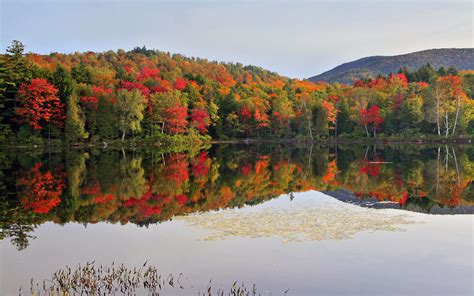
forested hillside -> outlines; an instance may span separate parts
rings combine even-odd
[[[412,71],[418,69],[424,65],[428,64],[437,69],[443,67],[447,69],[452,68],[460,70],[474,70],[474,48],[466,48],[464,49],[434,49],[393,56],[375,56],[363,58],[337,66],[333,69],[316,76],[309,78],[309,80],[315,82],[319,81],[347,83],[352,84],[354,81],[368,77],[373,79],[380,75],[386,75],[397,72],[400,68],[405,67]]]
[[[158,142],[173,139],[199,141],[211,139],[269,138],[314,140],[323,137],[389,137],[421,138],[427,136],[448,138],[473,133],[474,127],[473,87],[474,75],[469,72],[458,73],[454,68],[448,71],[425,66],[412,73],[406,69],[395,75],[356,81],[353,86],[313,82],[287,78],[258,67],[239,64],[222,63],[140,48],[127,52],[122,50],[97,53],[91,52],[68,54],[54,53],[42,55],[32,53],[24,54],[24,46],[15,40],[0,59],[1,116],[0,139],[5,145],[60,143],[67,144],[90,144],[132,139]]]

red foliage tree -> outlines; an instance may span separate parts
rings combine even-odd
[[[99,102],[98,98],[97,98],[93,96],[82,96],[80,100],[86,107],[94,110],[97,111]]]
[[[364,126],[367,136],[369,136],[369,128],[370,126],[374,134],[374,136],[376,135],[376,131],[379,129],[381,124],[383,124],[384,120],[383,119],[380,115],[379,108],[376,104],[368,109],[364,108],[360,109],[359,114],[358,123]]]
[[[210,118],[208,112],[203,108],[194,108],[191,112],[191,113],[189,117],[191,125],[191,126],[197,128],[200,133],[205,134],[210,124]]]
[[[400,82],[403,87],[407,87],[408,85],[408,80],[405,74],[401,73],[397,73],[399,74],[392,74],[389,76],[391,84],[392,83],[396,83],[397,81]]]
[[[365,83],[364,81],[359,79],[360,80],[356,80],[353,85],[355,87],[365,87]]]
[[[135,79],[138,81],[143,81],[148,79],[152,79],[154,80],[159,79],[159,69],[151,69],[147,67],[143,67],[140,72],[136,75]]]
[[[187,83],[186,80],[180,77],[178,77],[175,81],[173,85],[174,88],[178,90],[181,90],[185,88]]]
[[[252,118],[252,114],[251,113],[247,107],[247,106],[244,105],[241,110],[240,113],[241,116],[244,121],[247,121],[251,119]]]
[[[64,106],[57,95],[59,91],[55,87],[44,79],[40,78],[32,79],[30,83],[26,83],[21,85],[17,95],[20,107],[16,109],[19,122],[28,124],[35,129],[41,129],[51,123],[60,127],[64,127],[65,113]]]
[[[329,101],[324,101],[323,100],[322,105],[326,113],[326,117],[329,123],[333,124],[334,125],[335,124],[337,119],[337,115],[338,111],[333,103]],[[334,130],[334,126],[330,126],[329,128]]]
[[[129,90],[132,90],[137,89],[146,97],[148,97],[150,93],[150,91],[147,87],[140,83],[136,82],[122,81],[122,88]]]
[[[257,123],[257,125],[259,128],[266,127],[269,125],[269,120],[267,114],[264,112],[260,112],[259,109],[255,109],[254,116],[254,118]]]
[[[372,123],[372,129],[374,133],[374,137],[376,132],[379,129],[381,124],[383,124],[384,120],[381,116],[379,111],[379,107],[376,105],[375,105],[370,108],[369,108],[368,112],[370,123]]]
[[[188,114],[187,107],[182,105],[180,102],[176,102],[171,106],[163,109],[163,115],[165,123],[165,129],[170,133],[174,134],[183,133],[186,131],[186,127],[188,123],[187,118]]]

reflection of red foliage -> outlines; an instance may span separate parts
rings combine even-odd
[[[408,192],[404,191],[406,192],[403,192],[402,196],[399,201],[399,204],[403,206],[407,201],[409,197]]]
[[[387,197],[391,198],[386,194],[382,192],[376,191],[367,192],[369,193],[367,194],[371,197],[373,197],[380,201],[385,201]]]
[[[402,188],[404,184],[402,177],[399,171],[393,173],[394,177],[394,183],[398,188]]]
[[[338,172],[336,161],[334,160],[330,162],[329,162],[325,176],[322,177],[323,182],[326,183],[332,183],[335,179],[336,176],[339,171]]]
[[[192,172],[195,177],[207,176],[208,173],[210,168],[211,162],[207,155],[207,153],[203,151],[199,155],[196,160],[192,165],[191,168]]]
[[[183,182],[188,181],[189,177],[188,168],[188,162],[185,154],[176,154],[169,156],[166,162],[165,171],[165,175],[167,179],[176,183],[179,185]]]
[[[249,175],[250,171],[251,173],[252,168],[252,164],[250,163],[243,165],[241,168],[243,175],[245,176]]]
[[[114,196],[110,194],[106,195],[97,195],[93,198],[92,202],[97,204],[101,204],[109,202],[114,199],[115,199],[115,196]]]
[[[142,216],[149,217],[154,215],[158,215],[160,214],[162,209],[161,206],[157,205],[158,206],[145,206],[144,210],[142,214],[144,215]]]
[[[38,162],[18,180],[18,184],[21,188],[19,193],[22,204],[25,209],[32,209],[34,213],[47,213],[61,202],[61,195],[65,187],[64,176],[64,172],[61,167],[54,175],[49,169],[46,173],[41,172],[42,163]]]
[[[186,202],[187,204],[188,198],[186,195],[182,194],[178,195],[175,198],[177,202],[181,205],[184,205]]]
[[[85,195],[94,195],[94,196],[99,194],[101,190],[100,184],[97,182],[96,181],[93,185],[85,186],[82,190],[82,194]]]
[[[260,173],[262,169],[265,170],[268,166],[268,161],[264,159],[257,161],[255,165],[255,172],[256,174],[260,174]]]
[[[382,159],[378,158],[376,158],[373,162],[369,162],[363,161],[359,163],[359,169],[362,174],[367,174],[372,177],[378,177],[380,173]]]
[[[453,187],[451,194],[449,198],[444,204],[450,207],[453,207],[459,205],[462,199],[461,197],[465,189],[470,185],[471,181],[472,180],[468,179],[463,182],[456,182],[456,183]]]

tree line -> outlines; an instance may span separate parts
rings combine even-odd
[[[415,71],[403,68],[397,73],[370,79],[357,80],[353,85],[333,84],[288,78],[255,66],[247,66],[237,63],[221,63],[138,47],[128,52],[122,50],[97,53],[91,52],[67,54],[53,53],[46,55],[25,52],[24,44],[14,40],[5,53],[0,56],[0,138],[5,143],[41,142],[45,139],[71,144],[90,143],[130,138],[158,140],[167,137],[186,137],[199,139],[260,138],[297,138],[311,140],[322,137],[370,138],[381,137],[393,137],[408,138],[434,136],[446,138],[474,134],[474,72],[446,68],[434,69],[428,64]]]

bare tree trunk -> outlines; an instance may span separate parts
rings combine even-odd
[[[309,131],[311,140],[313,142],[312,126],[311,125],[311,116],[307,116],[308,126]],[[308,109],[306,103],[307,102],[303,102],[303,106],[304,106],[306,112],[308,112]]]
[[[124,141],[126,133],[126,132],[124,129],[122,132],[122,136],[121,140]]]
[[[449,132],[449,122],[448,111],[446,111],[445,114],[445,124],[446,132],[445,136],[447,139]]]
[[[370,137],[368,130],[367,125],[364,125],[364,126],[366,133],[367,137]]]
[[[457,175],[457,184],[460,184],[460,173],[458,164],[456,155],[454,147],[452,147],[453,156],[455,164],[456,171]]]
[[[447,145],[445,145],[446,150],[445,163],[445,169],[446,173],[448,171],[449,155],[449,151]]]
[[[370,145],[368,145],[366,149],[365,156],[364,154],[364,158],[366,161],[368,157],[368,153],[369,151]]]
[[[436,117],[437,127],[438,135],[441,136],[440,119],[440,97],[438,93],[436,95],[436,109],[435,114],[436,112]]]
[[[460,99],[458,95],[457,98],[456,113],[455,117],[452,133],[453,136],[455,133],[456,128],[459,116],[460,110]]]
[[[439,182],[439,172],[440,152],[441,154],[440,149],[441,149],[439,145],[438,148],[437,153],[437,157],[436,174],[436,197],[438,196],[440,180]]]

